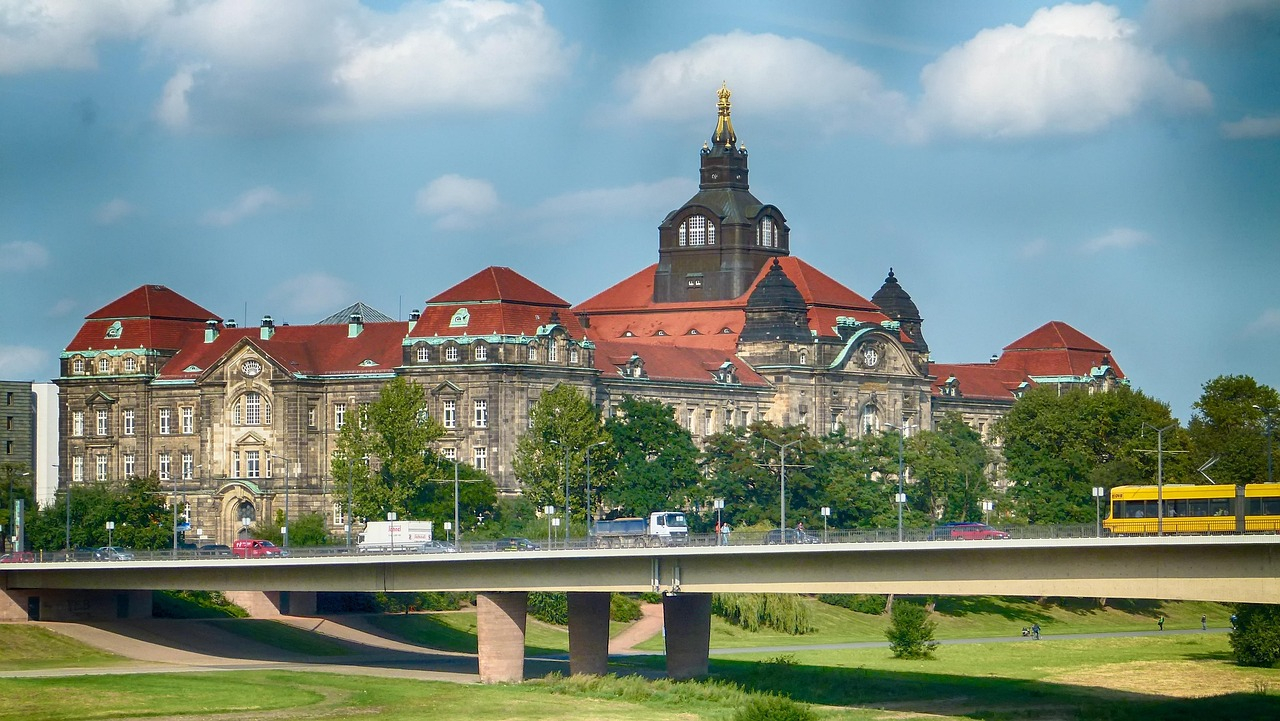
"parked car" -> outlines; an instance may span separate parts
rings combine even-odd
[[[541,548],[526,538],[514,537],[503,538],[498,540],[495,547],[499,551],[515,551],[538,550]]]
[[[101,561],[131,561],[135,559],[134,553],[121,547],[111,546],[98,547],[94,552],[94,560]]]
[[[971,540],[1004,539],[1009,538],[1009,534],[983,523],[969,522],[952,522],[935,527],[930,536],[930,540]]]
[[[0,556],[0,563],[24,563],[35,562],[36,558],[34,552],[24,551],[17,551]]]
[[[820,538],[803,530],[789,528],[787,529],[774,529],[767,532],[765,539],[765,544],[813,544],[822,542]]]
[[[447,553],[453,553],[458,552],[458,548],[451,543],[447,543],[439,540],[435,540],[423,545],[421,551],[427,553],[436,553],[440,552]]]
[[[284,550],[267,540],[255,539],[241,539],[233,542],[231,549],[231,554],[236,557],[245,558],[278,557],[284,555]]]
[[[220,556],[224,557],[233,555],[230,547],[224,544],[207,544],[197,548],[197,555],[202,556]]]

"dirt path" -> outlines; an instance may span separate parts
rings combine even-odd
[[[634,623],[609,642],[609,653],[622,655],[634,652],[634,646],[645,641],[662,632],[664,624],[663,605],[659,604],[642,604],[641,609],[644,617]]]

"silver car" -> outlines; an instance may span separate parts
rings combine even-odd
[[[130,561],[135,559],[134,553],[121,547],[109,546],[105,546],[99,548],[94,551],[94,559],[100,561]]]

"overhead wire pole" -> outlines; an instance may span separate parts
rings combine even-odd
[[[786,545],[786,470],[787,466],[786,461],[786,452],[787,448],[798,443],[804,439],[797,439],[785,444],[780,444],[769,439],[761,437],[764,441],[778,447],[780,451],[780,542]]]
[[[894,428],[899,431],[899,458],[898,491],[895,497],[898,519],[898,539],[900,543],[904,540],[903,508],[906,502],[904,484],[905,464],[904,460],[905,442],[905,434],[909,426],[908,419],[904,416],[901,426],[888,423],[884,424],[890,428]]]
[[[1177,426],[1176,422],[1160,428],[1148,423],[1144,422],[1142,426],[1151,428],[1157,432],[1157,463],[1158,467],[1157,482],[1157,536],[1163,536],[1164,509],[1163,504],[1163,452],[1163,433]]]
[[[569,448],[566,444],[551,438],[550,443],[561,447],[564,451],[564,473],[565,487],[564,498],[565,502],[564,509],[565,542],[567,547],[570,536],[570,502],[569,495],[570,491],[569,470]]]

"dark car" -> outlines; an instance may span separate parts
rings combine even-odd
[[[973,522],[954,522],[940,525],[935,528],[930,535],[930,540],[972,540],[1005,539],[1010,538],[1008,533],[994,528],[986,524]]]
[[[212,556],[223,557],[232,555],[231,548],[224,544],[207,544],[197,548],[197,555],[202,556]]]
[[[541,548],[526,538],[513,537],[503,538],[498,540],[495,546],[495,550],[502,551],[515,551],[538,550]]]
[[[822,542],[819,537],[800,529],[773,529],[766,533],[765,540],[765,544],[814,544]]]
[[[103,561],[131,561],[135,559],[134,554],[130,551],[121,547],[109,546],[105,546],[99,548],[94,551],[94,560]]]

